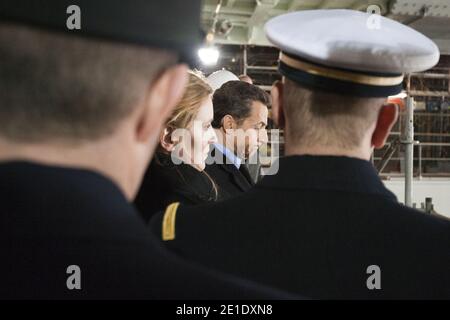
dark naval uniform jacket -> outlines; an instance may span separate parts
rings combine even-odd
[[[215,204],[203,205],[195,208],[173,205],[152,220],[153,232],[159,234],[168,247],[185,256],[213,267],[313,298],[354,299],[450,298],[450,220],[441,216],[432,216],[400,204],[392,193],[386,189],[370,162],[353,158],[325,156],[291,156],[280,159],[279,172],[273,176],[267,176],[251,190],[235,198]]]
[[[220,159],[220,163],[215,163],[207,164],[205,170],[218,186],[219,200],[227,199],[238,195],[249,190],[254,185],[254,181],[251,176],[249,171],[245,164],[241,163],[239,169],[231,162],[227,158],[217,147],[212,147],[210,158],[208,160],[212,162],[210,159]]]
[[[168,252],[157,239],[153,238],[143,222],[118,188],[108,179],[94,172],[85,170],[41,165],[27,162],[0,163],[0,299],[64,299],[91,298],[198,299],[284,298],[288,295],[209,270],[195,263],[188,262]]]

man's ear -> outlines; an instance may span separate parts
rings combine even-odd
[[[235,129],[236,125],[236,123],[234,119],[231,115],[225,115],[222,120],[222,128],[225,133],[227,131],[225,130],[234,129]]]
[[[158,77],[154,80],[149,89],[144,105],[143,109],[139,116],[138,123],[136,130],[137,141],[147,143],[153,135],[155,139],[162,125],[182,97],[188,80],[186,65],[176,65],[166,70]]]
[[[273,85],[271,89],[272,109],[272,119],[276,125],[280,128],[284,128],[285,124],[285,120],[283,106],[283,83],[280,81],[276,81]]]
[[[398,108],[396,104],[384,104],[379,112],[377,121],[375,129],[372,135],[372,141],[371,139],[372,144],[376,149],[380,149],[384,146],[392,128],[396,122],[398,118]]]

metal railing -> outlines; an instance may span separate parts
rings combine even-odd
[[[450,177],[450,172],[444,172],[424,173],[423,166],[424,161],[435,161],[439,162],[442,161],[450,163],[450,157],[423,157],[423,147],[450,147],[450,143],[428,142],[423,142],[415,141],[413,146],[417,148],[417,156],[412,159],[417,162],[417,166],[413,169],[414,177],[418,178],[427,177]],[[393,160],[396,161],[403,161],[405,157],[394,157],[393,155],[398,148],[400,144],[398,139],[388,143],[388,147],[386,151],[383,156],[379,157],[372,156],[372,162],[379,161],[377,168],[379,171],[379,175],[383,177],[403,177],[405,174],[401,172],[395,173],[396,172],[384,173],[383,170],[389,161]]]

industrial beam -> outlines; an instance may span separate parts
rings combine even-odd
[[[405,120],[403,141],[402,142],[405,146],[405,205],[411,207],[412,207],[412,193],[413,171],[414,149],[414,123],[413,125],[414,117],[414,101],[413,97],[408,96],[407,100],[406,109],[406,115]]]

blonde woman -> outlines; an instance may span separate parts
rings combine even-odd
[[[201,74],[191,71],[189,75],[189,80],[183,97],[167,121],[160,135],[160,141],[153,160],[148,169],[135,202],[136,206],[147,222],[153,213],[162,210],[169,204],[173,202],[179,202],[193,205],[216,200],[218,196],[216,186],[213,180],[204,172],[205,164],[211,145],[217,141],[215,133],[211,125],[213,118],[212,90]]]

